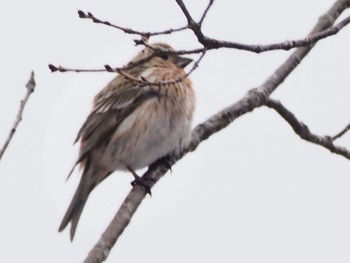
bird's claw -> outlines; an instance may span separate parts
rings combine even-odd
[[[169,162],[168,156],[164,156],[166,157],[163,157],[158,160],[159,162],[160,163],[161,163],[166,166],[167,169],[170,170],[171,174],[172,172],[172,168]]]
[[[140,177],[135,177],[135,180],[131,182],[131,184],[133,187],[137,185],[141,186],[146,192],[148,194],[151,196],[152,196],[151,190],[149,186],[145,180]]]

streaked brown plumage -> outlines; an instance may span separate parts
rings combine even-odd
[[[143,86],[133,80],[122,75],[118,75],[102,90],[95,96],[93,108],[79,132],[77,138],[80,142],[80,154],[77,162],[82,168],[82,176],[75,194],[59,228],[60,232],[71,222],[70,237],[73,239],[81,213],[91,191],[110,174],[117,170],[127,170],[132,171],[145,167],[162,157],[174,151],[180,150],[188,144],[190,137],[190,130],[195,104],[195,96],[190,79],[185,78],[180,82],[157,86],[149,85]],[[185,76],[184,67],[189,64],[192,60],[172,54],[164,56],[156,56],[146,62],[126,71],[128,75],[138,79],[145,78],[150,82],[165,81],[171,81]],[[136,62],[145,57],[149,56],[153,51],[149,48],[145,48],[131,61]],[[152,46],[168,50],[173,50],[168,44],[159,43]]]

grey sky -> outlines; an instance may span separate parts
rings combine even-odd
[[[134,56],[138,49],[133,47],[133,36],[77,18],[77,10],[91,11],[94,15],[120,25],[146,31],[158,30],[185,25],[185,18],[174,1],[155,0],[149,1],[83,1],[47,2],[35,0],[0,3],[2,14],[0,18],[1,37],[0,60],[1,73],[0,104],[0,143],[4,141],[13,122],[19,102],[25,92],[24,86],[32,69],[36,74],[37,87],[25,111],[24,119],[13,141],[0,164],[0,195],[1,219],[0,230],[1,258],[6,262],[80,262],[98,239],[130,189],[131,176],[126,173],[116,173],[99,186],[90,197],[79,224],[74,242],[70,242],[68,232],[58,233],[57,229],[79,180],[78,171],[65,183],[66,177],[77,156],[77,147],[71,145],[90,108],[92,97],[114,76],[109,73],[49,73],[47,63],[69,67],[100,68],[105,64],[121,66]],[[350,230],[350,162],[320,147],[300,140],[286,123],[272,110],[261,108],[240,118],[223,131],[212,137],[174,166],[172,174],[168,173],[154,189],[152,198],[147,197],[106,262],[215,262],[349,262]],[[272,96],[281,101],[316,133],[334,135],[349,123],[350,69],[349,55],[350,31],[348,27],[335,36],[320,42],[302,63]],[[209,14],[204,26],[204,32],[214,37],[250,44],[263,44],[301,38],[307,34],[320,16],[333,4],[334,0],[285,1],[221,1],[217,0]],[[203,121],[219,110],[235,102],[251,88],[260,84],[285,60],[290,52],[280,51],[258,54],[232,50],[210,51],[197,70],[191,76],[198,97],[194,125]],[[178,49],[198,47],[192,33],[180,33],[176,35],[154,38],[168,43]],[[190,10],[198,18],[208,1],[186,1]],[[350,135],[338,141],[345,146],[350,146]]]

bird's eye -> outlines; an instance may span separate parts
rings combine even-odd
[[[168,54],[164,54],[166,53],[162,54],[161,53],[160,57],[165,60],[167,60],[169,58]]]

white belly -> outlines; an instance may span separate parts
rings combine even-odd
[[[125,170],[125,165],[129,165],[136,170],[150,165],[151,163],[175,150],[180,150],[189,143],[190,135],[192,113],[190,117],[183,114],[179,114],[180,111],[172,111],[170,102],[163,98],[161,103],[156,97],[144,103],[139,107],[121,123],[108,145],[103,155],[104,162],[106,166],[112,165],[111,170]]]

